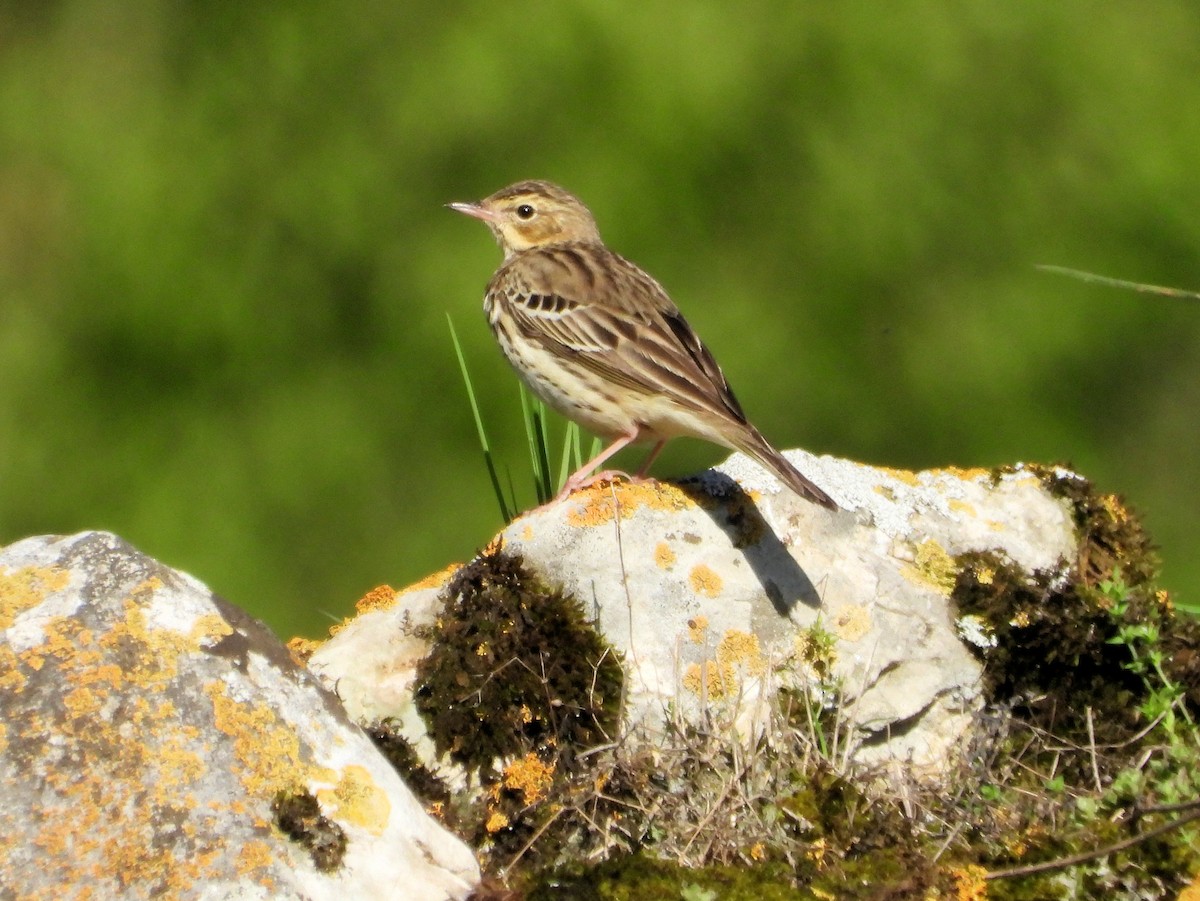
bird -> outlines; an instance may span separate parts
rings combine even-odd
[[[610,443],[568,479],[552,503],[596,482],[629,476],[613,470],[596,471],[615,454],[631,444],[652,443],[652,448],[634,480],[642,480],[667,441],[687,435],[747,454],[798,495],[832,511],[839,509],[835,501],[784,458],[747,418],[719,365],[657,280],[604,244],[592,213],[579,198],[549,181],[527,180],[510,185],[477,202],[450,202],[448,208],[485,222],[503,251],[503,261],[486,286],[483,305],[492,331],[508,361],[533,393],[555,410]]]

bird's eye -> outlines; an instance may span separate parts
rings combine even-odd
[[[521,204],[516,208],[516,213],[519,218],[523,220],[527,220],[533,217],[535,210],[533,206],[529,204]]]

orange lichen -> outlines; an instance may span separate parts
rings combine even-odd
[[[236,871],[239,876],[246,876],[260,870],[265,870],[272,864],[273,858],[271,846],[264,841],[253,840],[244,843],[239,850],[237,860]]]
[[[194,643],[197,648],[209,646],[216,641],[233,634],[234,628],[221,616],[215,612],[198,617],[194,622],[188,636]]]
[[[990,478],[991,474],[990,471],[979,467],[969,467],[965,468],[954,466],[947,466],[934,471],[944,473],[958,478],[964,481],[971,481],[986,477]]]
[[[767,663],[755,634],[731,629],[723,637],[715,649],[715,660],[707,660],[697,664],[691,664],[684,673],[682,681],[684,688],[699,696],[718,699],[736,695],[745,677],[761,677],[766,673]]]
[[[27,677],[19,668],[19,659],[8,644],[0,645],[0,692],[18,692],[24,687],[27,681]]]
[[[23,711],[6,724],[4,738],[48,749],[46,735],[77,749],[91,762],[87,770],[64,768],[47,757],[39,770],[47,791],[24,827],[31,843],[42,851],[55,883],[93,887],[96,897],[107,896],[116,873],[123,884],[152,885],[165,894],[185,894],[210,872],[223,848],[218,841],[180,858],[171,844],[156,842],[165,810],[171,818],[186,817],[200,804],[190,789],[206,774],[208,765],[197,727],[181,721],[182,713],[159,693],[178,672],[179,656],[197,640],[166,629],[149,629],[140,603],[132,596],[125,599],[123,617],[105,626],[86,628],[76,619],[59,616],[42,625],[43,642],[12,657],[13,669],[23,666],[35,671],[53,667],[65,688],[58,708]],[[135,596],[158,590],[158,580],[148,580],[134,589]],[[120,706],[120,717],[101,715],[103,711]],[[198,828],[185,819],[181,830]],[[0,847],[0,870],[6,852]],[[212,634],[211,622],[201,632]]]
[[[969,866],[951,868],[950,874],[954,884],[956,901],[986,901],[988,896],[986,877],[987,872],[983,867],[976,865],[967,865]]]
[[[676,554],[665,541],[659,541],[655,548],[654,555],[655,564],[662,569],[667,569],[674,565],[677,559]]]
[[[1177,901],[1200,901],[1200,875],[1195,875],[1188,886],[1183,889],[1178,897]]]
[[[413,591],[434,588],[442,588],[461,567],[461,563],[452,563],[421,579],[399,592],[398,595]]]
[[[697,564],[689,574],[689,584],[694,592],[712,598],[718,597],[723,588],[723,581],[718,573],[705,564]]]
[[[370,590],[357,601],[355,605],[356,613],[361,614],[375,610],[387,609],[394,603],[397,596],[396,590],[389,585],[380,585]]]
[[[322,641],[296,636],[287,641],[287,647],[292,658],[299,666],[305,666],[309,660],[322,645]]]
[[[224,682],[214,681],[203,687],[212,704],[214,727],[232,739],[235,757],[238,763],[235,774],[248,794],[257,797],[269,797],[281,790],[315,781],[332,781],[330,772],[306,765],[301,757],[298,737],[290,725],[281,722],[273,709],[263,703],[253,703],[231,696]]]
[[[707,641],[707,637],[709,626],[709,621],[707,617],[703,615],[699,615],[688,620],[687,624],[688,630],[688,640],[695,644],[703,644]]]
[[[604,483],[576,492],[571,499],[573,503],[567,513],[567,524],[577,527],[594,527],[614,520],[618,513],[622,519],[626,519],[643,506],[655,510],[678,511],[693,505],[694,501],[678,487],[671,484],[652,480],[635,482]]]
[[[510,763],[504,768],[502,781],[505,788],[521,792],[526,804],[534,804],[545,796],[552,784],[555,768],[553,764],[542,761],[538,755],[532,752]]]
[[[69,584],[70,576],[69,571],[43,567],[31,566],[13,570],[6,567],[0,567],[0,630],[9,628],[18,614],[41,603],[51,594],[64,589]]]

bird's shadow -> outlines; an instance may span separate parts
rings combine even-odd
[[[798,603],[817,610],[822,604],[817,588],[777,535],[750,496],[735,480],[720,472],[710,471],[703,478],[678,481],[675,485],[709,515],[717,526],[728,535],[733,546],[741,552],[777,613],[789,618]]]

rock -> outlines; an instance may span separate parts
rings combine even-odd
[[[243,898],[310,899],[402,897],[422,901],[466,898],[479,880],[472,852],[430,818],[362,732],[347,719],[335,697],[315,682],[266,628],[215,596],[196,580],[152,560],[111,534],[92,532],[69,537],[31,537],[0,552],[0,898]]]
[[[597,486],[515,520],[498,538],[507,553],[518,555],[537,575],[581,600],[607,640],[622,653],[627,675],[627,722],[652,729],[668,715],[717,717],[744,736],[754,734],[764,714],[763,700],[789,679],[836,685],[852,758],[868,764],[903,764],[909,773],[940,773],[982,706],[979,659],[967,642],[988,642],[987,626],[972,620],[957,621],[949,599],[955,576],[953,557],[968,551],[995,551],[1026,572],[1052,568],[1075,552],[1074,526],[1067,505],[1047,492],[1040,474],[1017,467],[999,476],[982,470],[909,473],[790,452],[791,460],[844,507],[833,514],[782,489],[772,477],[740,454],[698,479],[678,485],[654,482]],[[393,717],[428,762],[435,756],[411,697],[416,665],[429,650],[420,625],[431,623],[441,607],[437,578],[364,611],[313,654],[309,667],[338,692],[351,715],[362,723]]]

